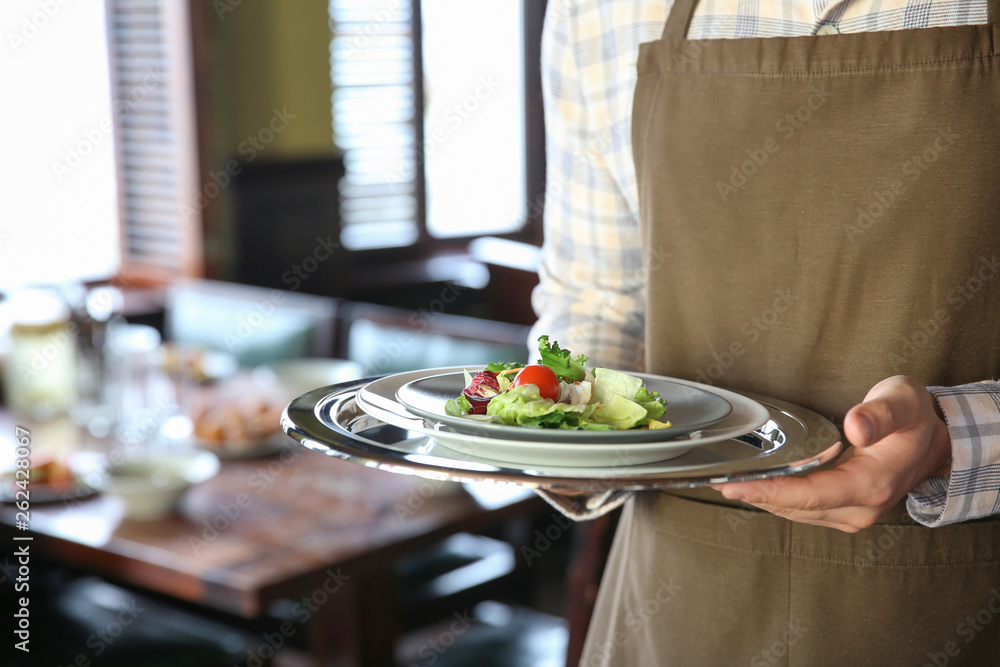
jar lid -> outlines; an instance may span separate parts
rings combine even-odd
[[[54,324],[58,325],[66,323],[69,319],[69,307],[55,288],[33,287],[16,290],[11,294],[8,307],[12,324],[16,327],[31,328],[47,328]]]

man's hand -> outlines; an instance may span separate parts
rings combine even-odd
[[[921,383],[909,377],[897,376],[881,381],[868,392],[864,402],[851,408],[845,417],[844,434],[854,446],[848,453],[850,458],[831,469],[797,477],[781,477],[769,480],[714,485],[726,498],[743,500],[774,514],[794,521],[836,528],[851,533],[870,526],[911,489],[929,477],[948,475],[951,463],[951,440],[935,399]]]

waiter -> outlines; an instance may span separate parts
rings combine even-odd
[[[554,0],[549,4],[543,50],[548,162],[545,257],[535,298],[536,328],[600,364],[704,381],[793,401],[831,418],[852,446],[834,467],[803,476],[676,493],[614,494],[596,513],[626,502],[588,636],[583,665],[1000,665],[1000,520],[1000,387],[1000,311],[1000,0],[798,2]]]

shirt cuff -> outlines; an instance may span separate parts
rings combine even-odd
[[[947,424],[952,443],[952,463],[950,476],[929,478],[910,491],[907,501],[907,510],[913,519],[926,526],[935,527],[986,517],[1000,512],[1000,382],[989,381],[952,387],[928,387],[938,402]]]

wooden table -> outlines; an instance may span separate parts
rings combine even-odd
[[[32,504],[29,533],[14,530],[15,507],[0,505],[0,540],[9,545],[13,534],[33,536],[32,553],[127,584],[162,593],[189,602],[251,619],[265,613],[271,603],[282,599],[311,600],[310,625],[317,665],[392,665],[392,644],[384,639],[395,635],[392,566],[399,557],[425,547],[455,532],[482,530],[505,520],[542,511],[547,506],[531,493],[509,498],[487,509],[458,485],[383,472],[336,460],[289,442],[289,448],[269,458],[224,461],[218,476],[187,492],[175,517],[150,523],[127,520],[119,499],[101,496],[70,503]],[[13,423],[0,414],[1,427],[13,437]]]

